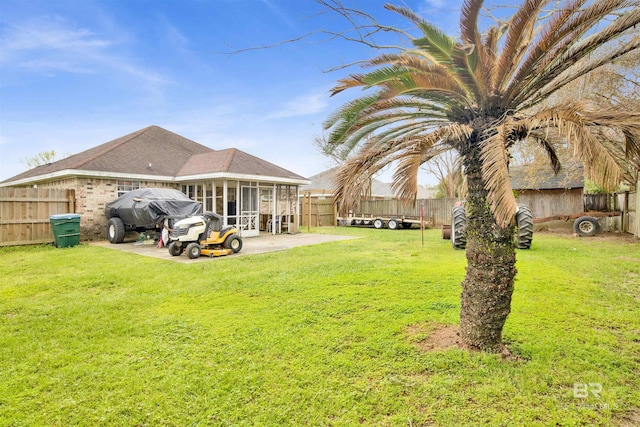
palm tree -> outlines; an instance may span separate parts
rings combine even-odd
[[[404,16],[421,31],[421,37],[414,38],[399,30],[410,39],[412,46],[378,56],[366,63],[373,70],[340,80],[332,95],[354,87],[364,88],[364,96],[345,104],[324,122],[331,145],[352,150],[352,155],[339,170],[336,180],[336,198],[344,207],[356,200],[369,178],[388,165],[394,165],[393,187],[406,200],[415,200],[418,171],[421,165],[446,150],[455,150],[462,160],[468,188],[467,205],[467,272],[462,284],[460,326],[461,341],[467,348],[495,352],[502,351],[502,330],[510,310],[516,267],[514,225],[517,204],[509,180],[510,149],[517,142],[530,138],[544,148],[553,171],[557,174],[561,167],[559,157],[549,138],[553,132],[564,137],[574,156],[589,166],[590,177],[603,187],[611,189],[620,183],[621,171],[615,151],[623,152],[637,164],[640,157],[640,112],[594,109],[579,100],[561,105],[545,105],[552,94],[566,85],[640,47],[640,36],[636,28],[640,20],[639,0],[556,0],[553,13],[543,10],[552,0],[525,0],[506,24],[495,24],[481,34],[478,23],[484,0],[465,0],[461,12],[459,40],[452,38],[408,9],[389,5],[384,7]],[[603,141],[602,135],[613,132],[623,142],[617,147]]]

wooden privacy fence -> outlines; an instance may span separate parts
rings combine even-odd
[[[396,200],[361,200],[359,208],[351,213],[356,216],[385,217],[403,217],[419,219],[421,206],[424,212],[425,223],[430,227],[440,227],[444,224],[450,224],[451,211],[457,199],[421,199],[406,206],[403,202]],[[333,197],[329,196],[318,198],[305,195],[301,198],[302,210],[302,226],[331,226],[335,224],[335,215]]]
[[[537,198],[533,200],[530,196],[521,195],[519,202],[530,206],[534,211],[534,215],[539,218],[552,215],[574,213],[593,210],[606,212],[613,211],[621,211],[622,215],[617,229],[634,234],[640,234],[640,225],[636,206],[640,206],[640,202],[636,198],[636,194],[627,192],[615,194],[583,195],[579,192],[572,193],[560,192],[535,192]],[[408,205],[398,200],[361,200],[359,207],[351,211],[351,216],[358,217],[402,218],[419,219],[422,206],[426,225],[433,228],[438,228],[445,224],[451,224],[451,212],[457,200],[452,198],[446,199],[421,199]],[[335,214],[332,196],[325,196],[321,198],[305,195],[302,199],[302,226],[334,226]],[[567,208],[571,212],[564,212]]]
[[[329,196],[322,198],[312,197],[306,194],[302,199],[302,218],[301,225],[306,227],[307,226],[317,227],[322,226],[330,226],[334,225],[335,218],[334,209],[333,197]]]
[[[451,211],[457,200],[453,198],[444,198],[442,199],[420,199],[413,203],[406,205],[402,202],[398,200],[381,200],[361,201],[359,210],[353,215],[370,215],[373,217],[381,217],[385,218],[392,217],[405,217],[419,219],[421,208],[423,209],[425,222],[429,227],[440,227],[444,224],[451,224]]]
[[[621,210],[619,203],[619,199],[618,194],[615,193],[611,194],[584,194],[583,199],[584,211],[590,211],[590,210],[606,212],[619,211]]]
[[[75,213],[75,190],[26,188],[0,188],[0,246],[53,242],[53,237],[49,217],[56,214]]]

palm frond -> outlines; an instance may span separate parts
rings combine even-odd
[[[640,132],[636,131],[635,132],[629,131],[623,131],[625,139],[625,153],[629,159],[631,159],[634,166],[638,169],[640,169]]]
[[[394,66],[380,67],[373,71],[362,76],[362,82],[366,85],[365,88],[374,86],[391,81],[402,81],[405,79],[410,79],[415,72],[408,68],[395,65]]]
[[[528,46],[527,42],[533,31],[537,16],[544,5],[545,5],[551,0],[526,0],[509,21],[506,41],[499,58],[499,62],[493,86],[501,90],[508,84],[513,74],[517,68],[522,57]]]
[[[393,144],[379,144],[375,137],[369,139],[361,148],[357,154],[346,161],[336,172],[334,187],[334,193],[336,202],[340,204],[342,208],[348,208],[352,206],[357,202],[370,181],[377,173],[392,161],[389,157],[395,152]]]
[[[327,130],[333,127],[330,138],[332,142],[341,142],[351,127],[357,120],[361,111],[370,106],[378,100],[378,94],[374,94],[368,96],[362,97],[348,103],[327,118],[323,124],[324,129]]]
[[[363,85],[362,78],[362,74],[353,74],[347,78],[341,79],[337,81],[340,83],[333,88],[331,90],[330,96],[333,96],[347,89]]]
[[[508,141],[508,136],[511,132],[512,128],[512,119],[507,119],[506,121],[494,127],[490,135],[482,138],[481,145],[481,165],[482,177],[488,191],[486,199],[492,210],[495,220],[499,226],[504,228],[510,225],[517,211],[517,203],[511,187],[509,175],[509,154],[507,149]]]
[[[599,127],[610,128],[619,130],[624,136],[624,150],[622,150],[629,159],[640,159],[640,112],[634,112],[613,110],[609,111],[600,110],[598,111],[590,111],[585,115],[585,119]]]
[[[510,100],[513,94],[521,92],[523,88],[527,86],[530,80],[537,75],[533,72],[545,58],[553,58],[565,50],[566,46],[574,42],[575,38],[573,35],[579,27],[578,23],[574,22],[570,22],[575,13],[588,0],[572,0],[562,7],[551,19],[546,22],[539,35],[530,48],[527,57],[515,74],[512,80],[507,86],[505,99]]]
[[[468,44],[476,44],[480,38],[478,31],[477,23],[480,11],[485,0],[465,0],[462,5],[461,10],[460,26],[461,28],[461,37],[462,41]]]
[[[368,129],[350,134],[347,140],[343,144],[349,147],[354,147],[367,136],[374,135],[380,143],[384,143],[388,141],[404,135],[410,132],[424,132],[430,128],[442,123],[442,120],[432,120],[428,121],[424,120],[415,121],[411,120],[405,120],[401,117],[393,117],[386,120],[371,120],[369,124],[365,126]],[[380,128],[384,130],[378,134],[373,133]]]
[[[423,49],[434,62],[445,64],[449,62],[451,58],[451,49],[455,43],[455,39],[449,36],[437,27],[429,23],[417,15],[409,8],[386,4],[384,7],[403,16],[416,25],[421,30],[424,37],[412,40],[414,45]]]
[[[485,99],[492,93],[492,74],[496,67],[496,50],[490,43],[489,50],[483,42],[482,37],[478,30],[478,19],[484,0],[465,0],[462,6],[460,22],[461,30],[461,38],[464,44],[468,46],[472,46],[473,52],[477,52],[477,62],[474,68],[475,79],[480,83],[481,91]],[[489,29],[490,37],[494,37],[498,35],[498,27],[495,26]]]
[[[573,147],[573,155],[586,164],[590,165],[588,177],[597,184],[609,191],[613,191],[620,182],[621,176],[621,169],[611,150],[604,141],[594,136],[590,128],[604,126],[614,128],[619,127],[621,123],[615,119],[609,120],[601,116],[599,121],[596,120],[598,116],[588,110],[582,105],[578,103],[545,109],[531,118],[532,123],[538,122],[534,126],[539,129],[551,127],[557,128],[564,136],[568,144]],[[639,124],[627,123],[633,128],[638,128]]]
[[[576,12],[577,16],[567,22],[566,25],[573,24],[572,29],[565,40],[554,49],[547,52],[527,78],[523,79],[522,83],[513,87],[512,92],[517,94],[512,104],[522,104],[524,99],[531,98],[520,108],[527,108],[539,102],[560,88],[611,60],[637,48],[637,39],[633,38],[626,44],[613,49],[609,54],[586,61],[586,65],[578,66],[581,61],[596,50],[610,41],[621,36],[626,31],[640,24],[640,7],[628,10],[620,15],[611,23],[601,30],[581,39],[582,35],[600,23],[603,18],[627,6],[629,2],[624,0],[601,0],[580,11]]]
[[[533,94],[523,91],[519,96],[514,99],[514,104],[522,102],[523,104],[521,108],[528,108],[539,103],[568,84],[573,82],[591,72],[610,63],[616,59],[632,51],[640,49],[640,36],[636,36],[624,44],[618,46],[606,53],[602,53],[590,60],[585,60],[579,65],[575,65],[562,74],[551,80]]]
[[[500,36],[500,28],[496,26],[492,26],[488,30],[484,38],[483,44],[483,48],[486,56],[485,61],[485,71],[487,74],[487,87],[490,91],[487,95],[495,95],[495,89],[493,85],[498,67],[497,55],[498,51],[498,43]]]
[[[450,61],[452,47],[455,43],[455,39],[449,36],[438,28],[428,23],[417,15],[411,10],[407,8],[395,6],[387,4],[385,8],[395,12],[403,16],[415,24],[422,32],[425,37],[414,39],[413,42],[414,46],[421,48],[433,62],[437,63],[446,64]]]
[[[452,150],[455,144],[450,141],[458,141],[470,137],[472,130],[470,126],[455,124],[451,124],[439,128],[428,134],[422,134],[411,139],[411,144],[403,151],[402,156],[398,156],[396,169],[393,176],[392,188],[399,198],[407,202],[415,199],[417,192],[417,178],[420,166],[445,151]]]
[[[477,67],[479,59],[478,52],[474,49],[470,52],[457,44],[452,51],[451,59],[456,70],[456,74],[466,89],[474,96],[476,104],[482,104],[487,96],[487,89],[484,84],[485,82],[482,76],[478,72]]]
[[[561,170],[561,163],[555,148],[553,144],[550,141],[548,128],[541,131],[538,127],[540,122],[536,119],[522,118],[524,119],[517,119],[514,123],[514,130],[517,135],[519,140],[530,139],[535,141],[544,151],[551,167],[556,176]]]
[[[559,158],[554,147],[549,143],[547,139],[541,138],[536,138],[537,142],[541,145],[547,155],[551,167],[553,171],[556,176],[558,175],[561,169],[561,163]]]

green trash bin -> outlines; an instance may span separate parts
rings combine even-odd
[[[50,215],[50,222],[56,246],[60,248],[72,247],[78,245],[80,240],[80,214],[59,214],[59,215]]]

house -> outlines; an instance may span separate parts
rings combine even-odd
[[[305,178],[271,163],[236,149],[214,150],[157,126],[150,126],[58,161],[32,169],[0,182],[0,187],[28,187],[74,189],[76,212],[81,215],[81,236],[85,241],[106,238],[105,205],[127,191],[138,188],[153,187],[172,188],[180,190],[193,199],[202,203],[203,210],[216,212],[222,215],[225,224],[238,224],[244,237],[256,236],[275,216],[288,226],[288,231],[297,231],[299,226],[298,197],[299,186],[310,183]]]
[[[301,187],[300,191],[304,193],[311,193],[311,197],[332,197],[335,185],[334,183],[335,177],[338,167],[334,167],[309,178],[310,183]],[[382,182],[376,179],[372,179],[370,187],[366,198],[374,200],[385,200],[394,199],[397,197],[390,184]],[[425,187],[419,185],[418,190],[417,199],[424,199],[433,197],[433,192]]]
[[[511,187],[516,192],[518,203],[531,207],[534,218],[542,218],[557,215],[566,215],[578,213],[584,210],[583,198],[584,180],[584,168],[582,164],[573,162],[567,162],[556,176],[549,167],[515,166],[510,168]]]

